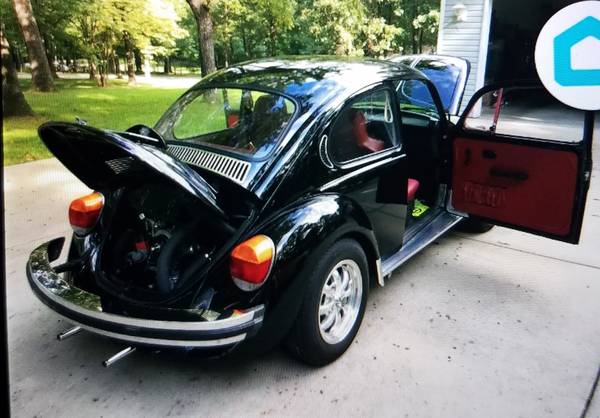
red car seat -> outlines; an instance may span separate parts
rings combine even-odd
[[[356,111],[353,117],[352,122],[352,132],[355,138],[356,142],[359,147],[367,150],[370,152],[376,152],[384,150],[386,147],[384,142],[378,139],[373,138],[369,136],[366,125],[366,117],[362,111]]]
[[[419,181],[414,179],[409,178],[408,180],[407,197],[407,201],[410,202],[414,200],[420,185]]]
[[[362,111],[356,111],[352,120],[352,131],[358,146],[368,150],[371,152],[377,152],[386,149],[384,141],[370,137],[366,127],[366,117]],[[414,200],[420,185],[419,181],[414,179],[408,178],[407,197],[408,202],[412,202]]]

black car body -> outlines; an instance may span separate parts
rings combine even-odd
[[[138,125],[125,133],[100,130],[78,124],[48,123],[39,128],[40,137],[55,156],[97,194],[72,206],[75,231],[65,264],[51,266],[61,253],[64,237],[43,245],[33,251],[26,270],[32,289],[46,305],[84,329],[137,346],[202,348],[226,352],[234,348],[267,349],[287,337],[293,351],[310,364],[325,364],[345,351],[360,325],[370,282],[383,285],[385,277],[428,244],[468,216],[570,242],[578,241],[589,180],[591,137],[577,144],[551,142],[527,138],[507,138],[492,132],[469,132],[462,121],[455,127],[446,116],[461,105],[454,100],[445,107],[433,83],[420,71],[393,62],[320,58],[295,58],[249,62],[214,73],[184,94],[152,129]],[[542,179],[536,177],[544,164],[529,167],[529,161],[541,159],[565,168],[560,178]],[[219,119],[221,126],[196,134],[196,119]],[[77,215],[88,216],[84,205],[97,205],[92,222],[77,230]],[[466,64],[451,94],[461,97],[469,70]],[[528,184],[545,192],[526,201],[520,186]],[[345,325],[333,338],[322,322]],[[414,217],[415,201],[427,210],[423,216]],[[549,216],[538,216],[549,204],[556,208]],[[566,187],[558,190],[545,184],[557,180]],[[525,156],[514,164],[515,152]],[[240,280],[237,272],[255,279]],[[190,117],[184,111],[197,105]],[[467,108],[467,114],[481,94]]]

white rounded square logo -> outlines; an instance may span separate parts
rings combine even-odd
[[[535,57],[537,72],[542,82],[548,91],[560,101],[574,108],[585,110],[600,110],[600,1],[583,1],[566,7],[553,16],[546,24],[539,35],[536,46]]]

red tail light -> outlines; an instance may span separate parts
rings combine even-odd
[[[104,203],[104,196],[98,192],[93,193],[79,198],[71,202],[69,209],[69,221],[74,231],[79,235],[85,235],[94,227],[101,213]]]
[[[231,254],[230,267],[231,276],[234,282],[240,289],[248,291],[257,289],[264,283],[270,272],[275,254],[275,247],[273,241],[268,237],[264,235],[257,235],[242,243],[235,247]]]

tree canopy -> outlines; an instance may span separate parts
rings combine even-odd
[[[201,6],[212,23],[211,38],[217,68],[244,60],[268,56],[306,54],[330,54],[381,57],[397,53],[418,53],[432,49],[436,42],[439,17],[439,0],[157,0],[30,0],[51,66],[58,60],[74,62],[77,58],[88,60],[90,73],[105,74],[112,68],[118,71],[120,59],[127,59],[132,71],[139,71],[142,58],[150,53],[154,60],[164,60],[167,72],[171,61],[185,62],[189,65],[200,66],[202,54],[201,42],[206,42],[206,37],[199,36],[202,30],[206,31],[206,19],[200,25],[193,5]],[[18,67],[27,55],[23,38],[20,34],[9,0],[0,0],[7,37],[12,45]]]

